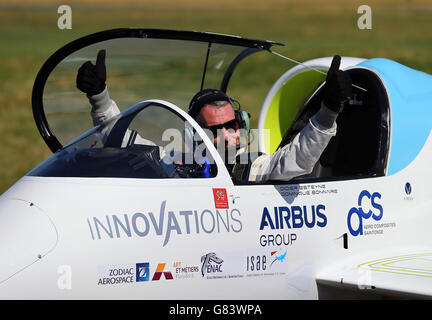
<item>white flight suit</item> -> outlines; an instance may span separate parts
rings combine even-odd
[[[262,155],[255,160],[252,164],[249,176],[249,181],[263,182],[269,180],[278,180],[287,181],[295,177],[306,174],[311,173],[315,165],[332,137],[336,135],[336,122],[334,121],[331,128],[324,128],[316,121],[316,117],[314,116],[309,119],[309,123],[295,136],[291,143],[284,146],[271,155]]]
[[[330,128],[324,127],[316,120],[318,113],[325,107],[327,113],[333,113],[333,119],[336,119],[337,114],[331,111],[323,105],[317,114],[310,118],[309,122],[295,137],[292,142],[286,145],[272,154],[264,155],[259,156],[251,165],[248,180],[252,182],[264,182],[268,180],[278,180],[287,181],[295,177],[312,172],[313,168],[331,139],[336,133],[336,122],[332,121]],[[107,88],[99,94],[92,96],[88,96],[90,102],[92,106],[91,114],[94,125],[98,125],[121,112],[116,104],[109,96]],[[154,143],[137,135],[136,143],[140,144],[155,145]],[[122,146],[126,145],[129,139],[129,129],[123,140]],[[161,158],[163,158],[164,151],[160,146]],[[104,133],[109,135],[109,132]]]

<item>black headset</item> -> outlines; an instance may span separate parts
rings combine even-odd
[[[246,129],[249,134],[250,130],[250,119],[251,117],[249,113],[241,109],[240,103],[236,100],[230,97],[220,90],[214,89],[204,89],[197,93],[192,99],[190,103],[188,112],[191,117],[196,118],[200,111],[205,105],[210,103],[214,101],[226,101],[230,103],[233,107],[235,115],[237,121],[240,129]],[[234,109],[235,104],[238,109]]]

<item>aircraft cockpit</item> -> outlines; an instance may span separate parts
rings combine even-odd
[[[39,176],[92,177],[157,179],[176,178],[222,178],[226,182],[233,183],[224,165],[224,161],[204,131],[187,113],[189,102],[196,92],[204,88],[217,88],[241,102],[241,108],[251,114],[250,124],[251,130],[247,133],[245,145],[248,151],[270,154],[290,142],[319,108],[322,100],[323,83],[331,58],[322,58],[295,65],[274,52],[273,48],[283,45],[272,41],[249,39],[220,34],[169,30],[128,28],[104,31],[73,41],[53,54],[42,67],[36,79],[32,97],[33,111],[37,126],[46,143],[54,154],[28,174]],[[337,120],[338,130],[311,173],[294,179],[288,183],[308,181],[361,178],[386,175],[390,143],[390,112],[389,99],[384,83],[377,74],[359,66],[364,59],[343,57],[341,67],[348,71],[355,85],[354,96]],[[122,112],[102,125],[93,126],[88,97],[77,89],[75,81],[78,69],[85,61],[94,60],[100,50],[106,50],[107,86],[110,96]]]

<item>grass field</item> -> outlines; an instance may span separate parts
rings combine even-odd
[[[424,0],[397,1],[383,0],[370,3],[372,10],[372,30],[360,30],[357,26],[357,8],[365,2],[352,0],[320,1],[316,0],[296,1],[271,0],[267,1],[208,1],[190,0],[184,1],[154,0],[121,2],[121,6],[113,1],[96,1],[92,2],[76,1],[64,2],[42,0],[38,1],[0,1],[0,194],[51,153],[35,127],[31,110],[31,93],[34,80],[39,69],[48,57],[60,47],[77,38],[93,32],[120,27],[164,28],[206,31],[231,34],[254,38],[273,40],[287,44],[278,51],[300,61],[336,54],[369,58],[376,57],[386,57],[406,65],[432,74],[432,2]],[[60,30],[57,26],[59,4],[69,4],[72,9],[72,30]],[[270,89],[276,75],[258,79],[256,92]],[[250,93],[249,99],[254,100],[254,91],[247,87]],[[249,70],[255,74],[260,70]]]

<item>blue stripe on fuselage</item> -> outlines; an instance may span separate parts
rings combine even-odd
[[[432,76],[428,74],[407,67],[391,60],[380,58],[375,58],[363,62],[357,65],[370,68],[378,72],[383,79],[387,87],[391,103],[391,129],[392,139],[391,151],[387,175],[391,175],[398,172],[408,166],[419,153],[429,136],[432,125]]]

